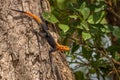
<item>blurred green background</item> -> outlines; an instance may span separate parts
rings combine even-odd
[[[57,31],[58,31],[60,35],[60,39],[63,45],[64,44],[70,46],[71,50],[68,52],[64,52],[66,53],[68,62],[74,73],[76,78],[76,80],[120,80],[120,32],[120,0],[49,0],[51,8],[51,13],[43,13],[44,18],[49,22],[54,24],[58,27]]]

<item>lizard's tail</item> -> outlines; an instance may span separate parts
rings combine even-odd
[[[12,9],[11,10],[18,12],[23,13],[33,18],[38,24],[43,22],[42,21],[42,20],[34,14],[33,14],[29,12],[23,11]]]

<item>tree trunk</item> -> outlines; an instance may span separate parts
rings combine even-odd
[[[34,20],[28,17],[23,14],[18,13],[10,10],[10,8],[20,10],[28,11],[33,13],[37,15],[38,16],[40,16],[41,13],[45,11],[50,11],[50,7],[47,1],[48,0],[0,0],[0,80],[74,80],[74,77],[72,72],[68,66],[65,59],[65,55],[59,51],[56,51],[51,54],[51,60],[53,61],[50,61],[49,55],[48,53],[50,49],[51,48],[47,42],[44,38],[39,37],[40,40],[39,43],[38,43],[36,35],[33,32],[33,28],[37,30],[38,26]],[[52,31],[51,31],[52,33],[54,32]]]

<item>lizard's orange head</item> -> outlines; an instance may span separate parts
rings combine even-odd
[[[57,44],[57,49],[63,51],[69,51],[71,49],[67,46],[65,46],[63,45]]]
[[[69,51],[71,49],[67,46],[61,45],[60,44],[56,42],[57,46],[57,49],[63,51]]]
[[[65,51],[69,51],[71,49],[67,46],[63,46],[63,50]]]

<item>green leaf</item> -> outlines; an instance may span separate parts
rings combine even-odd
[[[90,13],[90,9],[86,7],[80,10],[80,11],[85,21],[87,19]]]
[[[45,12],[45,13],[42,14],[43,18],[48,21],[48,22],[53,23],[53,24],[58,22],[58,20],[53,14]]]
[[[81,25],[84,29],[89,30],[88,23],[86,21],[82,21],[84,22],[81,22]]]
[[[107,6],[104,2],[102,3],[97,4],[99,5],[94,5],[94,12],[99,12],[103,10],[105,10],[105,9]]]
[[[58,25],[60,29],[64,32],[67,32],[69,30],[69,26],[64,24],[60,24]]]
[[[101,28],[101,31],[106,33],[110,33],[109,25],[104,25],[103,24],[104,28]]]
[[[91,34],[86,32],[82,32],[82,36],[84,40],[86,40],[91,38]]]
[[[104,15],[105,17],[105,12],[103,11],[101,12],[96,12],[92,15],[90,15],[87,21],[92,24],[96,24],[100,23],[103,19]]]
[[[83,2],[81,6],[80,5],[80,9],[84,9],[86,6],[86,2]]]
[[[94,23],[97,23],[101,16],[101,12],[95,12],[93,15],[93,19]]]
[[[117,37],[118,38],[120,38],[120,28],[116,26],[114,26],[113,35]]]
[[[86,20],[88,17],[90,13],[90,10],[87,6],[86,8],[86,3],[84,2],[80,7],[79,9],[75,9],[82,14],[84,20]]]
[[[99,23],[101,19],[103,16],[103,12],[95,12],[93,15],[93,19],[94,23]]]
[[[71,15],[68,17],[76,19],[79,17],[76,15]]]
[[[78,24],[77,28],[83,30],[84,29],[83,26],[79,25]]]
[[[86,20],[88,17],[90,13],[90,10],[87,6],[86,8],[87,5],[84,1],[80,8],[80,11],[82,15],[84,20]]]

